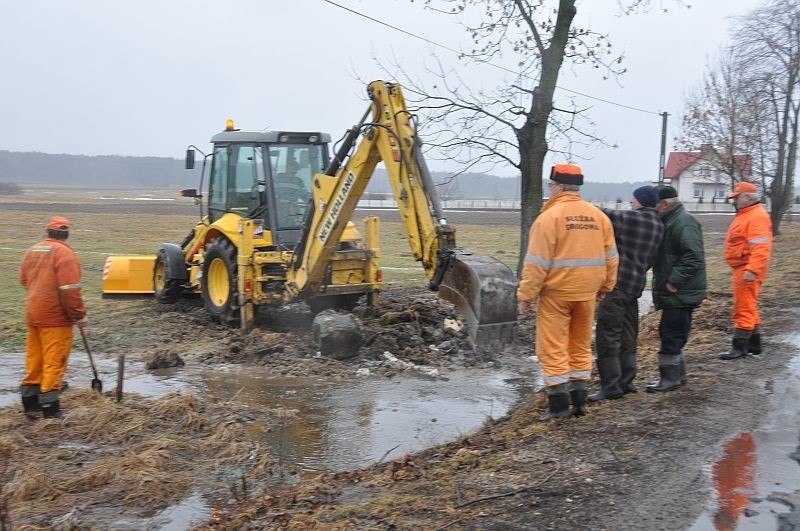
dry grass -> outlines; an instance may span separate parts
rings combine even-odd
[[[12,455],[10,465],[1,478],[9,497],[10,520],[18,524],[43,525],[56,515],[63,515],[78,506],[89,512],[92,507],[115,507],[132,506],[151,513],[183,498],[214,475],[239,479],[245,474],[250,485],[266,485],[274,463],[266,451],[254,441],[246,425],[230,405],[201,405],[195,396],[172,394],[155,401],[130,395],[125,402],[117,403],[90,390],[67,390],[62,398],[67,414],[65,420],[42,420],[32,423],[21,416],[18,405],[0,409],[0,455]],[[218,494],[225,494],[230,487],[221,481]]]

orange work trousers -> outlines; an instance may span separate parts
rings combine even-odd
[[[758,310],[758,297],[762,283],[760,277],[753,281],[745,281],[743,277],[745,272],[744,267],[733,269],[732,276],[733,302],[733,319],[734,327],[743,330],[752,330],[762,322]]]
[[[544,382],[548,387],[565,383],[571,380],[590,380],[592,367],[591,350],[592,327],[595,313],[596,300],[576,301],[565,301],[546,296],[540,296],[537,308],[535,350],[543,371]]]
[[[73,339],[72,331],[73,325],[53,327],[40,327],[28,325],[26,343],[26,373],[21,385],[39,385],[41,395],[51,391],[60,391],[63,378],[66,371],[68,358],[70,353]]]

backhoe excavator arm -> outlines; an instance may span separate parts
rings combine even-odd
[[[398,84],[375,81],[367,86],[371,105],[358,124],[350,129],[340,148],[324,173],[315,175],[312,184],[313,208],[308,209],[304,233],[296,249],[287,288],[296,296],[305,292],[316,294],[322,285],[326,270],[341,235],[379,162],[384,164],[413,256],[421,263],[430,281],[430,288],[439,290],[442,297],[454,303],[464,315],[471,339],[476,349],[495,343],[506,344],[512,340],[516,317],[516,279],[508,267],[493,258],[478,256],[456,246],[454,229],[448,225],[440,205],[437,193],[421,153],[421,146],[412,117],[406,106],[401,88]]]

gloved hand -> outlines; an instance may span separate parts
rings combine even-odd
[[[75,322],[75,325],[82,329],[86,326],[88,325],[88,319],[85,315],[84,317]]]
[[[526,316],[530,311],[531,305],[531,303],[527,301],[519,301],[518,304],[518,314],[522,316]]]

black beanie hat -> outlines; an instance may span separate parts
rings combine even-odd
[[[660,186],[658,192],[659,200],[678,197],[677,191],[671,186]]]

